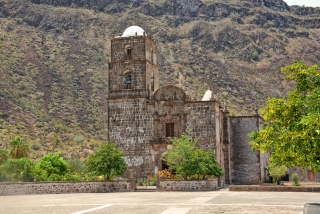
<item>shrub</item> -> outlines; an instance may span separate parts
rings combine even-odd
[[[63,180],[64,175],[69,172],[69,168],[68,163],[61,158],[59,154],[57,154],[49,153],[49,154],[42,157],[37,163],[34,170],[34,175],[37,180],[42,181],[59,181]]]
[[[28,158],[22,158],[18,159],[8,159],[1,171],[2,171],[1,175],[0,176],[3,179],[7,181],[15,182],[22,181],[33,181],[33,177],[32,172],[34,168],[34,163]]]
[[[3,149],[0,149],[0,165],[5,163],[7,160],[9,156],[8,151]]]
[[[299,182],[300,180],[300,179],[297,173],[293,173],[291,177],[292,183],[293,181],[292,185],[296,186],[300,186]]]
[[[49,122],[51,119],[51,117],[45,114],[41,114],[40,116],[40,120],[44,122]]]
[[[252,54],[252,59],[254,60],[258,60],[259,56],[258,52],[257,51],[253,51]]]
[[[217,177],[221,177],[224,173],[223,169],[215,159],[215,154],[209,151],[204,151],[201,149],[196,149],[189,154],[187,159],[177,168],[177,172],[186,178],[190,178],[203,179],[208,175],[213,175]]]
[[[81,181],[82,179],[82,175],[80,174],[76,174],[68,173],[66,174],[62,177],[63,182],[64,181]]]
[[[67,164],[68,162],[70,172],[76,174],[83,174],[85,172],[86,168],[84,161],[81,160],[77,158],[69,160],[67,160]]]
[[[82,143],[84,141],[84,137],[82,136],[75,136],[73,140],[78,143]]]
[[[277,166],[269,165],[268,168],[270,176],[273,178],[273,182],[276,184],[280,184],[281,178],[281,177],[285,176],[288,172],[288,168],[287,167],[283,165],[281,166]]]
[[[33,144],[32,145],[32,149],[35,150],[39,150],[41,146],[39,143],[35,143]]]
[[[157,176],[158,178],[169,179],[173,179],[173,177],[172,172],[167,169],[163,169],[165,170],[158,171]]]

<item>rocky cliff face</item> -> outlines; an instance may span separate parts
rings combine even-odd
[[[36,152],[36,156],[48,151],[61,151],[65,156],[89,154],[94,145],[98,144],[97,140],[106,140],[108,114],[106,96],[107,82],[107,64],[110,53],[110,39],[112,34],[119,35],[135,20],[147,33],[151,33],[158,42],[160,72],[162,85],[170,81],[181,87],[193,98],[200,99],[209,86],[213,88],[217,98],[228,105],[232,114],[251,114],[255,108],[261,108],[268,96],[286,96],[287,91],[292,88],[292,83],[285,81],[279,68],[301,59],[310,64],[320,63],[320,27],[319,8],[299,7],[289,7],[281,0],[148,0],[4,0],[0,1],[0,143],[0,147],[5,147],[9,139],[15,135],[25,135]]]

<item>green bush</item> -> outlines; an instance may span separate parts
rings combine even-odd
[[[258,60],[259,56],[258,52],[257,51],[253,51],[252,54],[252,59],[254,60]]]
[[[67,164],[68,162],[70,172],[76,174],[84,174],[86,170],[86,166],[84,162],[84,161],[81,160],[77,158],[75,159],[73,159],[67,160]]]
[[[64,176],[69,172],[69,168],[68,163],[61,158],[59,154],[57,154],[49,153],[49,154],[42,157],[37,163],[34,170],[34,175],[37,180],[42,181],[59,181],[63,180]]]
[[[0,182],[4,182],[7,181],[6,176],[5,169],[5,165],[0,165]]]
[[[300,186],[299,182],[300,180],[300,179],[297,173],[293,173],[291,177],[292,183],[292,185],[296,186]]]
[[[281,166],[276,166],[270,165],[266,168],[268,168],[270,176],[274,179],[273,180],[274,183],[279,185],[281,180],[281,177],[285,176],[288,172],[288,168],[287,167],[283,165]]]
[[[34,163],[28,158],[21,158],[19,159],[8,159],[5,164],[5,165],[2,166],[0,176],[3,181],[8,181],[12,182],[25,181],[25,182],[34,180],[32,172],[34,168]]]
[[[74,174],[68,173],[64,175],[62,179],[64,181],[81,181],[82,179],[82,175],[80,174],[76,174],[78,173]]]
[[[82,136],[75,136],[73,140],[78,143],[82,143],[84,141],[84,137]]]
[[[186,159],[177,169],[177,173],[181,174],[183,177],[188,178],[204,179],[206,175],[213,175],[217,177],[223,176],[224,172],[219,163],[215,160],[215,156],[214,153],[207,151],[208,152],[201,150],[203,149],[196,149],[189,154]]]
[[[0,165],[5,163],[7,160],[9,156],[9,154],[7,150],[1,149],[0,150]]]

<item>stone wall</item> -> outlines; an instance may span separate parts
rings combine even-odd
[[[0,183],[0,195],[19,195],[40,194],[56,194],[79,193],[97,193],[120,192],[133,192],[135,188],[135,179],[131,180],[124,181],[90,182],[46,182],[14,183]]]
[[[147,111],[147,100],[144,98],[137,98],[133,99],[127,98],[129,99],[123,99],[109,100],[109,141],[115,143],[118,149],[124,152],[124,157],[129,169],[125,175],[126,176],[132,175],[133,176],[138,177],[150,175],[154,175],[154,158],[151,146],[149,143],[153,136],[154,129],[153,128],[153,119],[150,112]]]
[[[185,103],[186,123],[186,128],[189,132],[189,136],[193,138],[198,138],[197,146],[205,150],[209,150],[215,153],[216,147],[216,142],[220,139],[217,139],[217,131],[216,127],[221,123],[215,119],[220,117],[219,116],[216,111],[216,103],[213,101],[198,101],[194,102],[190,101]]]
[[[289,178],[291,182],[291,178],[292,174],[296,172],[299,176],[301,181],[304,182],[320,182],[320,174],[318,173],[313,173],[311,170],[307,169],[303,169],[300,167],[293,167],[289,169]]]
[[[150,92],[150,96],[151,95],[159,88],[159,69],[156,65],[149,62],[147,62],[146,65],[146,78],[147,88]],[[153,84],[153,88],[152,85],[152,83]],[[153,83],[152,82],[153,80]]]
[[[158,179],[157,182],[157,191],[213,191],[218,189],[218,181],[216,180],[192,180],[188,181],[182,180],[166,180]]]
[[[231,176],[231,184],[241,185],[242,184],[257,184],[263,182],[263,177],[261,174],[261,170],[264,169],[264,166],[260,165],[260,152],[256,151],[252,152],[251,147],[248,143],[250,140],[248,134],[255,130],[260,130],[260,123],[262,122],[259,116],[246,117],[230,117],[230,154]]]
[[[229,191],[251,191],[270,192],[320,192],[320,187],[302,186],[269,186],[251,185],[230,185],[229,187]]]

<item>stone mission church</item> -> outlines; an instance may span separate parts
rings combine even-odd
[[[207,91],[201,101],[190,100],[189,96],[180,88],[170,84],[159,87],[159,68],[157,64],[157,42],[141,28],[137,26],[131,26],[126,29],[121,36],[114,36],[111,40],[111,61],[109,62],[108,85],[108,140],[115,143],[118,148],[124,152],[124,157],[128,167],[127,176],[132,175],[137,178],[155,174],[166,166],[162,159],[170,144],[168,137],[178,137],[184,132],[189,130],[189,137],[198,138],[197,147],[214,152],[217,160],[224,169],[225,175],[220,181],[227,184],[255,184],[266,181],[266,154],[261,154],[257,151],[252,152],[247,135],[252,131],[260,129],[263,120],[259,115],[251,116],[229,116],[229,112],[215,99],[211,91]]]

